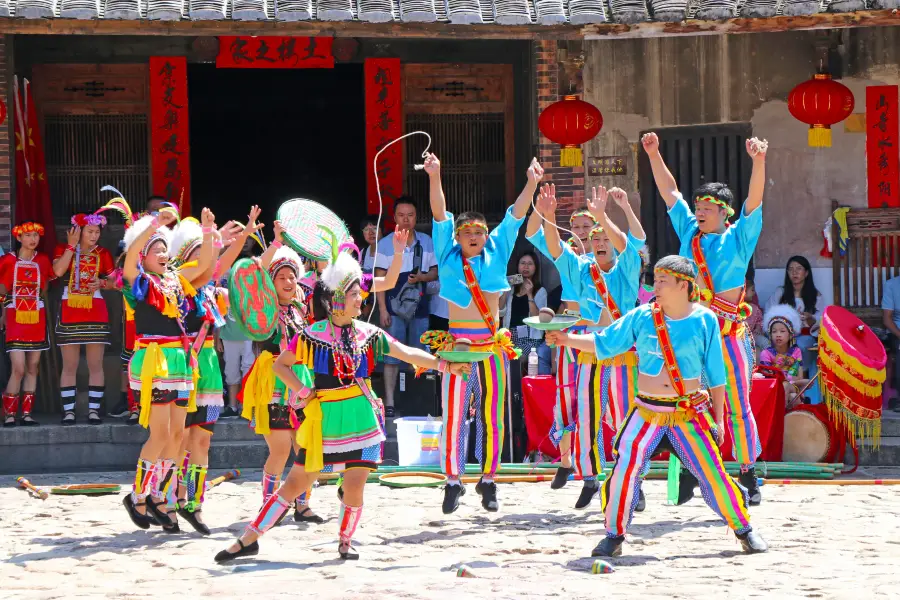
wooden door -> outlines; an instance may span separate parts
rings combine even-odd
[[[450,209],[457,214],[466,211],[481,211],[491,223],[500,221],[506,208],[514,199],[514,126],[512,65],[496,65],[404,64],[403,68],[405,132],[421,130],[432,135],[432,150],[442,161],[443,184]],[[426,144],[418,137],[407,140],[405,189],[417,202],[420,222],[432,219],[428,201],[428,180],[421,173],[413,171],[413,165],[422,162],[421,154]]]

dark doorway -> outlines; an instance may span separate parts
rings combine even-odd
[[[218,69],[213,65],[191,65],[189,69],[190,133],[191,138],[192,204],[197,217],[202,206],[212,207],[220,224],[232,218],[244,221],[251,204],[261,205],[267,240],[271,238],[275,212],[282,202],[292,198],[307,198],[324,204],[345,220],[352,230],[366,211],[366,179],[363,65],[340,65],[333,69]]]
[[[739,213],[747,194],[752,163],[745,149],[745,140],[751,136],[751,123],[735,123],[704,126],[691,126],[667,128],[655,130],[659,137],[661,154],[678,185],[679,189],[693,210],[691,195],[694,189],[707,182],[724,182],[731,188],[735,198],[735,214]],[[653,262],[666,255],[678,254],[679,242],[666,212],[666,207],[655,185],[649,161],[645,152],[639,151],[639,189],[641,197],[641,221],[647,233],[647,241]]]

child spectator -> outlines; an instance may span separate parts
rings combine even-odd
[[[767,332],[771,345],[760,353],[760,364],[780,370],[785,375],[785,388],[787,408],[791,408],[800,402],[799,389],[809,381],[804,378],[802,363],[803,359],[801,350],[796,343],[796,333],[800,331],[801,325],[800,314],[793,308],[787,305],[776,305],[765,314],[764,320]]]

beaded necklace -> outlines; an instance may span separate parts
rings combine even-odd
[[[328,325],[333,341],[333,356],[335,367],[335,374],[342,383],[347,379],[352,380],[356,378],[356,374],[362,362],[363,354],[356,344],[357,332],[353,321],[346,327],[336,327],[330,319]]]

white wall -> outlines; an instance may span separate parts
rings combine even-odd
[[[784,281],[784,268],[772,268],[768,269],[755,269],[755,282],[761,308],[764,308],[767,301],[776,288],[782,285]],[[824,301],[823,306],[833,304],[832,268],[813,267],[812,271],[815,284],[821,294]]]

